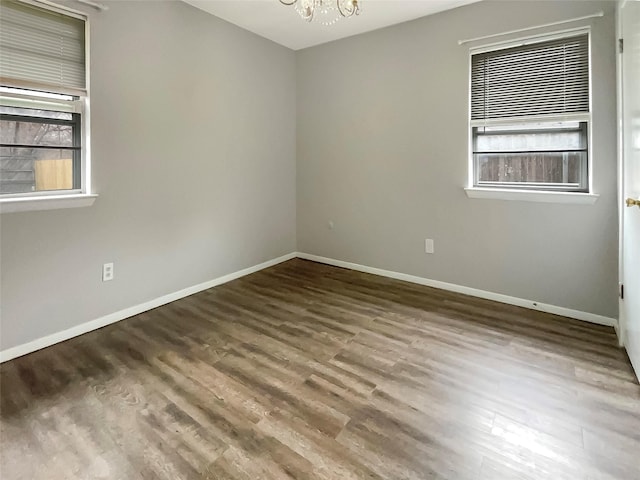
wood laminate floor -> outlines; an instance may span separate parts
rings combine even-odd
[[[640,479],[640,388],[612,329],[429,288],[299,260],[294,260],[156,309],[86,335],[1,365],[1,479],[323,479],[334,480],[367,479],[581,480]]]

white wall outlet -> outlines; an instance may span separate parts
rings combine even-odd
[[[331,230],[335,229],[334,228],[334,222],[330,220],[328,223],[328,228]]]
[[[102,281],[104,282],[108,281],[113,280],[114,276],[114,264],[112,263],[105,263],[107,264],[103,264],[102,273]]]
[[[429,254],[433,254],[434,252],[434,240],[432,239],[425,239],[425,253]]]

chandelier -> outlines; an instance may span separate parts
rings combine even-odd
[[[354,15],[359,15],[360,11],[359,0],[280,0],[281,3],[288,6],[294,5],[296,10],[302,18],[309,22],[316,19],[322,24],[328,26],[332,25],[344,17],[350,17]]]

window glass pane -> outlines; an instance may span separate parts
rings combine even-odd
[[[9,87],[0,86],[0,93],[20,94],[34,97],[40,97],[48,99],[65,100],[74,100],[80,97],[75,96],[53,93],[46,92],[35,90],[23,89],[19,88]]]
[[[4,194],[17,193],[26,193],[38,191],[67,190],[73,189],[74,181],[74,174],[73,161],[74,151],[60,149],[0,147],[0,193]]]
[[[541,130],[564,129],[568,129],[575,130],[579,129],[583,122],[571,121],[567,122],[563,121],[547,121],[545,122],[512,123],[503,125],[495,125],[482,127],[482,131],[487,133],[512,131],[515,130],[520,131]]]
[[[73,121],[73,114],[68,112],[57,111],[38,109],[4,106],[0,106],[0,115],[17,115],[22,116],[64,120]]]
[[[577,187],[581,184],[581,169],[586,167],[586,152],[569,152],[565,153],[532,153],[515,155],[506,153],[492,154],[476,154],[477,179],[479,183],[488,182],[492,183],[521,184],[529,183],[536,184],[571,184]]]
[[[0,141],[3,145],[10,144],[21,145],[73,147],[74,145],[73,125],[9,120],[2,119],[0,122]]]
[[[578,122],[568,124],[550,124],[514,125],[495,127],[479,127],[477,131],[475,153],[485,152],[550,151],[565,150],[586,150],[587,144],[585,131]]]
[[[580,150],[585,148],[581,132],[578,131],[568,132],[530,133],[521,133],[482,135],[478,136],[476,151],[481,152],[498,152],[531,151],[568,150]]]

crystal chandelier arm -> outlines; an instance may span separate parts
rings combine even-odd
[[[339,12],[343,17],[349,17],[355,14],[358,15],[360,11],[358,0],[353,0],[344,2],[344,0],[336,0],[336,4]],[[345,3],[347,4],[351,3],[351,8],[346,7]]]
[[[281,3],[288,6],[294,5],[297,1],[298,0],[292,0],[288,1],[284,0],[279,0],[280,2]]]
[[[302,18],[303,18],[308,22],[312,22],[315,12],[315,6],[311,8],[309,6],[304,15],[301,13]]]

